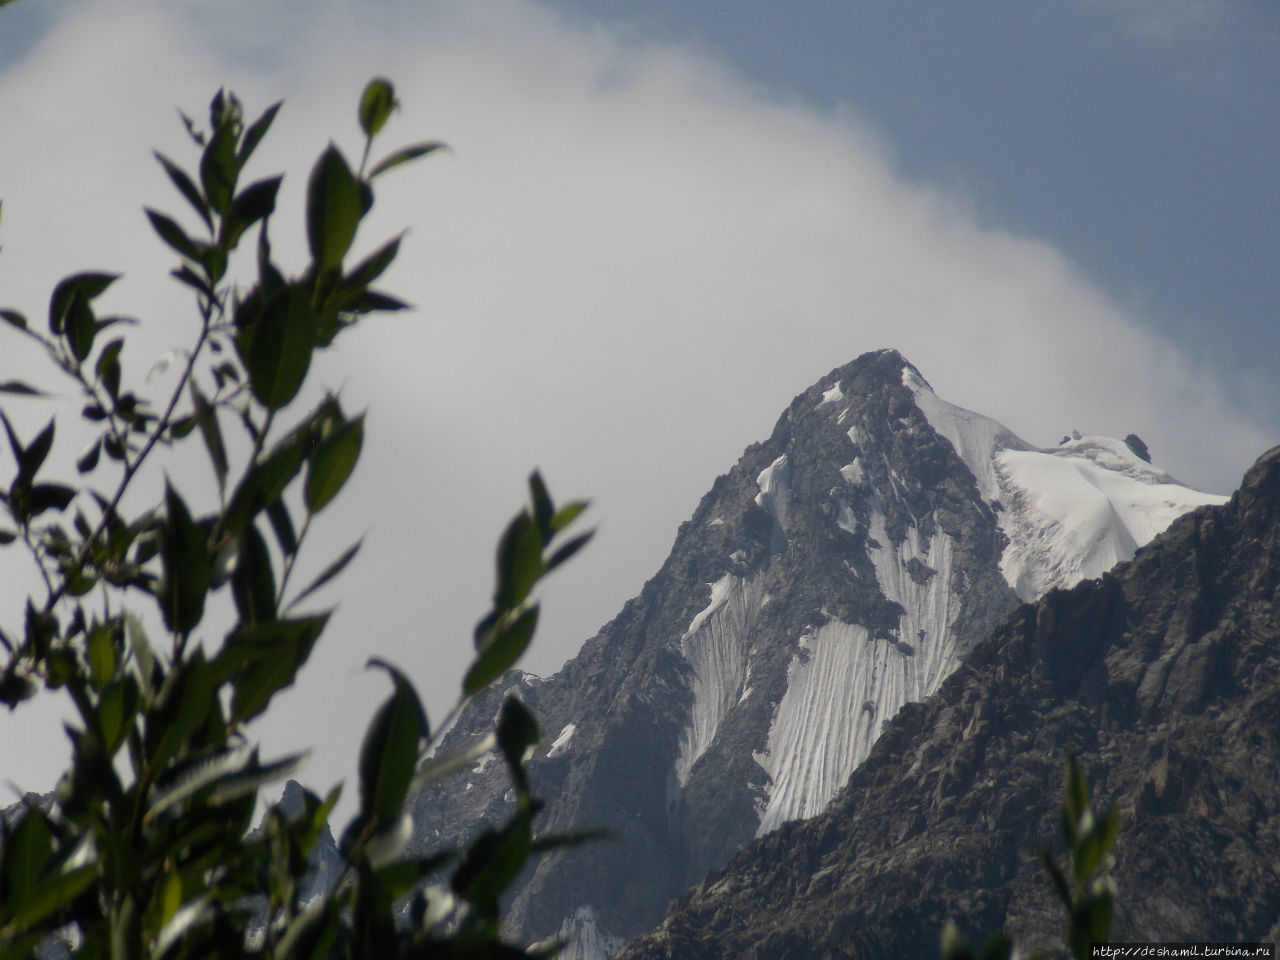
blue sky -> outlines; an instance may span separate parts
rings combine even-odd
[[[1001,420],[1030,442],[1049,446],[1070,430],[1145,438],[1158,464],[1199,487],[1228,493],[1256,455],[1280,439],[1276,306],[1280,301],[1280,26],[1272,3],[1112,0],[1071,3],[607,3],[584,0],[272,0],[21,0],[0,12],[0,198],[4,199],[0,302],[38,316],[58,278],[86,267],[124,271],[106,307],[152,321],[124,361],[137,378],[180,341],[190,306],[140,208],[182,210],[150,150],[192,163],[175,110],[199,116],[219,85],[238,90],[252,112],[286,99],[272,135],[255,155],[258,176],[287,171],[273,241],[286,266],[302,258],[300,184],[329,139],[355,153],[354,99],[371,74],[391,76],[403,102],[386,142],[444,138],[455,151],[387,179],[363,247],[411,226],[387,286],[419,307],[346,336],[315,372],[353,410],[369,408],[363,463],[325,523],[317,566],[361,535],[365,545],[335,602],[331,635],[262,735],[270,751],[316,742],[313,780],[324,785],[346,774],[384,682],[361,671],[373,653],[401,662],[420,682],[435,718],[450,704],[491,581],[491,546],[537,465],[558,497],[592,496],[598,539],[550,588],[530,669],[549,674],[653,575],[699,498],[807,385],[868,349],[900,347],[944,398]],[[0,716],[0,775],[35,788],[65,744],[55,719],[48,744],[14,737]],[[23,592],[13,552],[0,552],[0,623],[20,618]],[[0,381],[28,374],[33,355],[0,350]],[[200,491],[199,453],[171,470]],[[46,409],[9,405],[26,424],[42,423]],[[71,436],[54,451],[67,465],[80,447]],[[67,404],[58,431],[70,434],[75,405]]]

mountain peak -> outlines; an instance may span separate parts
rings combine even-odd
[[[680,900],[659,928],[629,944],[626,960],[835,955],[865,958],[930,955],[949,916],[977,935],[1005,929],[1024,950],[1061,953],[1062,910],[1033,850],[1057,832],[1063,756],[1074,753],[1092,785],[1099,809],[1114,804],[1123,819],[1111,870],[1119,894],[1112,936],[1118,941],[1274,942],[1278,934],[1280,835],[1280,629],[1275,606],[1280,552],[1280,457],[1280,446],[1259,457],[1231,502],[1186,514],[1130,563],[1016,610],[927,701],[904,708],[825,814],[764,837]]]
[[[1170,519],[1205,499],[1138,458],[1123,442],[1088,435],[1048,451],[1031,446],[996,421],[943,401],[898,350],[879,350],[832,370],[789,403],[768,439],[750,446],[702,499],[658,573],[557,675],[534,685],[514,677],[508,688],[534,711],[552,743],[531,765],[536,790],[550,800],[543,829],[554,832],[606,826],[622,843],[570,851],[540,863],[515,899],[510,917],[522,936],[537,940],[576,923],[586,943],[611,943],[656,923],[668,901],[756,837],[825,810],[904,704],[928,697],[1021,600],[1096,575],[1146,542]],[[421,800],[439,834],[423,841],[444,844],[478,811],[488,819],[502,818],[508,785],[501,764],[480,762],[455,797],[438,792]],[[444,749],[486,733],[497,706],[490,697],[457,722]]]

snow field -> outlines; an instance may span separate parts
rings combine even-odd
[[[868,549],[883,594],[903,607],[896,641],[871,639],[864,627],[831,620],[800,640],[800,648],[788,668],[787,689],[774,714],[765,751],[755,757],[772,779],[756,835],[768,833],[787,821],[821,813],[855,769],[865,758],[887,722],[904,703],[927,697],[958,664],[950,627],[955,615],[955,601],[950,589],[953,557],[952,538],[936,532],[923,551],[917,529],[911,528],[904,542],[891,546],[881,511],[872,514],[870,535],[884,546]],[[906,562],[914,556],[936,572],[919,584],[906,573]]]
[[[1101,436],[1079,436],[1054,448],[1036,449],[995,421],[941,400],[912,368],[904,366],[903,381],[936,432],[948,440],[974,476],[985,500],[1000,502],[999,524],[1009,541],[1001,560],[1001,572],[1022,601],[1031,601],[1057,587],[1070,587],[1084,579],[1099,577],[1117,563],[1127,560],[1183,513],[1202,505],[1224,503],[1226,498],[1193,490],[1136,456],[1123,441]]]
[[[753,579],[745,580],[729,573],[711,586],[711,603],[694,617],[680,642],[680,649],[691,670],[690,688],[693,696],[689,722],[682,734],[676,765],[676,778],[683,788],[693,765],[713,742],[722,720],[744,697],[753,622],[764,601],[764,590]]]

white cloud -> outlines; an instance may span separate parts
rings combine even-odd
[[[88,264],[129,270],[113,303],[145,317],[190,315],[180,293],[148,282],[166,262],[136,208],[143,202],[181,209],[149,155],[152,144],[189,161],[173,107],[197,114],[220,82],[235,87],[253,110],[288,97],[258,171],[290,170],[275,239],[287,263],[301,248],[299,191],[309,162],[332,136],[358,156],[353,114],[358,89],[375,72],[395,79],[404,107],[382,139],[446,138],[456,152],[388,177],[366,244],[413,225],[387,286],[419,304],[416,315],[371,321],[321,366],[349,407],[370,406],[364,463],[328,522],[330,554],[367,530],[364,552],[342,589],[330,634],[265,736],[272,750],[317,744],[312,780],[322,786],[349,772],[382,682],[359,669],[376,652],[410,669],[440,717],[462,672],[471,627],[487,601],[494,536],[523,497],[523,476],[539,464],[557,496],[594,495],[599,541],[552,585],[534,668],[550,672],[658,568],[679,523],[748,442],[765,437],[790,398],[830,369],[871,348],[899,346],[945,397],[1003,420],[1032,442],[1051,443],[1071,429],[1143,435],[1161,463],[1186,479],[1224,489],[1267,441],[1229,405],[1212,375],[1105,296],[1046,244],[978,226],[953,196],[899,177],[886,146],[851,113],[813,110],[750,84],[707,55],[573,23],[523,0],[474,3],[185,4],[136,1],[125,5],[75,4],[44,47],[0,78],[0,194],[6,197],[0,284],[8,301],[37,312],[57,276]],[[20,766],[7,745],[0,769]]]

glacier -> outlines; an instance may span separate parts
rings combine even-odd
[[[782,697],[775,706],[766,741],[753,757],[769,778],[757,808],[759,836],[791,820],[820,814],[870,751],[884,727],[904,704],[926,698],[956,669],[962,657],[953,630],[965,575],[953,566],[954,541],[933,521],[924,537],[918,517],[896,544],[887,532],[883,496],[896,497],[899,477],[889,468],[890,490],[874,490],[862,465],[867,455],[863,432],[856,425],[847,428],[851,457],[838,471],[848,488],[859,488],[870,504],[867,549],[881,594],[903,610],[891,637],[873,637],[866,627],[832,617],[797,636]],[[1135,553],[1182,514],[1200,505],[1222,503],[1227,498],[1191,489],[1140,458],[1122,441],[1100,436],[1079,436],[1053,448],[1035,448],[997,421],[941,400],[916,369],[904,361],[901,380],[934,432],[949,442],[970,473],[1006,539],[999,571],[1022,602],[1099,575]],[[675,765],[675,779],[682,788],[729,713],[748,698],[754,622],[766,598],[756,579],[727,573],[709,587],[709,602],[693,618],[678,644],[690,671],[691,705]],[[787,533],[792,462],[785,452],[758,474],[755,501]],[[815,411],[829,411],[843,425],[845,391],[838,379],[823,389]],[[856,534],[860,522],[847,499],[841,499],[834,520],[840,530]]]
[[[1076,436],[1053,448],[1035,448],[996,421],[941,400],[913,367],[905,365],[902,379],[933,428],[950,442],[973,474],[984,499],[998,507],[999,527],[1009,540],[1000,565],[1006,580],[1024,603],[1036,599],[1053,589],[1071,587],[1083,580],[1099,577],[1117,563],[1128,560],[1180,515],[1200,506],[1225,503],[1228,498],[1188,488],[1163,471],[1138,457],[1123,441],[1101,436]]]

